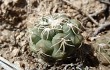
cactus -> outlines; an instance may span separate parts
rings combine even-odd
[[[66,16],[62,14],[56,13],[58,14],[49,15],[41,17],[35,24],[36,25],[32,28],[31,28],[29,32],[30,32],[30,44],[29,42],[31,50],[35,52],[35,53],[39,53],[41,55],[39,55],[41,59],[46,60],[50,59],[61,60],[65,59],[71,55],[72,53],[73,55],[74,50],[76,50],[81,45],[83,38],[79,31],[81,26],[80,23],[81,22],[77,22],[79,21],[75,19],[71,19]]]

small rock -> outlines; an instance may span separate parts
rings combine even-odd
[[[82,34],[84,38],[85,36],[85,38],[88,37],[88,33],[84,31]]]
[[[16,38],[17,40],[21,38],[24,34],[24,32],[20,32],[20,33]]]
[[[99,69],[98,70],[109,70],[109,68],[107,66],[104,66],[104,65],[99,65]],[[97,70],[97,69],[96,69]]]
[[[2,27],[5,28],[7,25],[6,23],[3,23]],[[6,12],[4,12],[5,14]],[[6,11],[6,10],[5,10]]]
[[[18,67],[22,70],[23,70],[22,66],[24,65],[25,67],[24,63],[21,62],[23,61],[14,61],[14,64],[18,66],[16,67]]]
[[[19,1],[17,0],[13,0],[14,3],[17,3]]]
[[[38,6],[38,4],[37,0],[29,0],[31,1],[30,4],[31,2],[33,6],[36,7]]]
[[[25,40],[21,42],[20,45],[23,46],[26,44],[26,40]]]
[[[92,26],[92,23],[90,22],[89,22],[85,25],[89,28],[93,27]]]
[[[110,63],[110,58],[106,53],[102,53],[100,54],[104,56],[98,58],[100,59],[100,60],[103,65],[109,65]]]
[[[99,43],[98,46],[102,49],[109,49],[109,46],[107,44],[103,43]]]
[[[63,5],[63,6],[65,10],[68,6],[67,5]]]
[[[19,68],[20,66],[20,61],[14,61],[14,64],[18,66]]]
[[[4,4],[7,5],[11,2],[13,1],[11,0],[4,0]]]
[[[71,0],[71,2],[73,5],[75,7],[79,9],[81,9],[81,1],[79,0]]]
[[[2,25],[0,25],[0,30],[3,30],[4,29]],[[1,21],[0,24],[2,24]]]
[[[8,30],[3,30],[2,33],[2,35],[10,37],[8,36],[12,35],[9,33],[12,33]]]
[[[2,41],[0,38],[0,43],[1,45]]]
[[[3,37],[5,36],[0,36],[0,41],[2,42],[6,40],[7,39]]]
[[[85,6],[86,3],[86,6],[89,2],[89,0],[82,0],[82,2]]]
[[[71,9],[68,9],[68,12],[73,12],[75,10]]]
[[[19,54],[20,50],[20,49],[15,48],[12,52],[11,55],[13,56],[17,56]]]

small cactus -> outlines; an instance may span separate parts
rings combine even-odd
[[[30,32],[30,44],[29,42],[31,50],[35,52],[35,53],[39,53],[40,54],[40,58],[46,60],[47,60],[51,58],[51,60],[53,59],[57,60],[61,59],[60,60],[64,59],[68,57],[72,54],[73,54],[74,50],[76,50],[81,45],[83,38],[79,31],[81,26],[79,22],[75,19],[71,19],[66,16],[62,14],[58,14],[58,13],[56,14],[45,16],[39,19],[35,26],[32,28],[31,28],[29,32]]]

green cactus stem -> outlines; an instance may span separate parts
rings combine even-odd
[[[83,38],[81,34],[80,35],[81,25],[79,21],[75,19],[71,19],[69,18],[65,15],[57,13],[58,14],[49,15],[41,17],[35,24],[36,25],[32,27],[34,28],[31,28],[29,32],[30,32],[30,44],[29,42],[31,50],[33,51],[41,57],[38,57],[46,61],[57,60],[61,60],[65,59],[71,55],[72,54],[74,54],[74,51],[82,44]]]
[[[59,33],[53,37],[52,43],[52,47],[54,47],[54,50],[52,55],[53,57],[58,59],[62,59],[66,56],[68,56],[68,54],[66,53],[73,51],[72,49],[74,49],[75,45],[72,44],[71,40],[69,40],[68,35],[61,33]],[[66,48],[70,48],[71,46],[71,50],[66,49]],[[69,54],[71,54],[70,52]],[[70,42],[71,42],[71,43],[70,44]]]
[[[42,39],[36,43],[36,52],[37,50],[42,52],[48,55],[51,55],[53,51],[53,48],[51,48],[52,45],[50,41]]]

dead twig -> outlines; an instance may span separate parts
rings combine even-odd
[[[83,11],[74,6],[73,5],[70,1],[64,0],[63,1],[71,6],[76,10],[81,13],[87,16],[91,21],[97,25],[100,24],[95,20],[87,13],[86,13]]]
[[[96,36],[100,31],[109,26],[110,26],[110,22],[108,21],[104,22],[106,23],[100,25],[95,31],[93,34],[93,36]]]
[[[110,5],[110,4],[109,0],[100,0],[101,3],[106,3],[104,4]]]
[[[90,14],[85,13],[85,14],[91,21],[97,25],[99,24],[96,20],[92,19],[94,18],[89,15]]]
[[[52,5],[53,3],[53,8],[51,14],[55,13],[58,8],[59,2],[58,0],[53,0]]]
[[[106,10],[106,6],[103,10],[102,8],[101,10],[96,12],[92,14],[90,14],[88,15],[92,17],[96,16],[101,13],[104,12],[105,8]],[[83,21],[89,18],[87,17],[86,16],[83,20]]]

